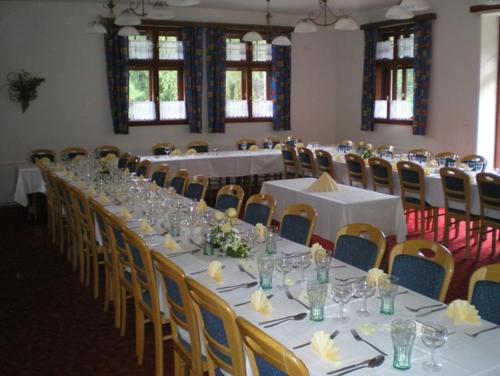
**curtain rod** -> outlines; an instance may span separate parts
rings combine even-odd
[[[437,20],[437,13],[428,13],[426,14],[418,15],[410,19],[406,20],[390,20],[365,24],[361,25],[361,30],[389,28],[399,26],[408,25],[418,21]]]
[[[470,7],[470,12],[473,13],[483,13],[496,12],[500,11],[500,5],[476,5]]]

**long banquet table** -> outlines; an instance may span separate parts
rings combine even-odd
[[[395,316],[385,316],[378,313],[378,300],[375,296],[368,299],[368,307],[373,313],[369,318],[360,318],[356,313],[363,301],[355,299],[346,305],[345,312],[350,319],[347,323],[339,324],[332,319],[337,314],[338,306],[328,299],[325,309],[325,321],[313,322],[307,319],[300,321],[292,321],[267,329],[261,329],[293,351],[304,361],[311,375],[324,375],[328,371],[361,361],[379,354],[366,344],[355,341],[350,333],[350,329],[360,329],[360,326],[368,323],[376,330],[373,335],[360,334],[366,339],[389,354],[385,362],[378,368],[359,371],[358,375],[401,375],[402,372],[392,368],[392,344],[390,334],[390,322],[395,319],[417,319],[416,315],[406,310],[405,306],[415,307],[438,303],[433,300],[408,290],[407,294],[397,296]],[[475,339],[464,335],[493,325],[484,321],[478,326],[456,326],[446,319],[443,310],[419,319],[445,322],[451,334],[446,345],[437,351],[437,359],[443,363],[442,375],[464,376],[481,375],[500,375],[500,363],[497,358],[497,349],[500,344],[500,338],[495,331],[486,332]],[[254,289],[238,289],[228,293],[216,292],[216,287],[254,281],[251,277],[239,270],[238,265],[239,260],[225,257],[205,256],[201,253],[177,255],[163,247],[162,236],[149,236],[144,239],[150,247],[168,257],[189,275],[196,279],[227,302],[231,306],[248,300]],[[250,305],[234,307],[236,314],[244,317],[256,325],[262,321],[307,311],[298,303],[287,299],[284,290],[277,287],[280,277],[276,271],[273,283],[274,288],[269,292],[275,296],[270,300],[274,309],[270,317],[265,317],[254,311]],[[337,329],[341,332],[334,340],[340,348],[341,362],[334,363],[321,359],[307,346],[295,351],[292,347],[309,341],[315,332],[321,330],[330,333]],[[408,374],[415,375],[427,375],[420,364],[429,358],[429,352],[417,337],[412,355],[412,367]],[[332,282],[335,278],[362,277],[363,271],[334,259],[330,275]],[[206,269],[208,263],[215,259],[219,260],[226,266],[223,270],[224,282],[219,286],[204,273],[193,275],[191,273]],[[310,250],[306,247],[281,238],[278,242],[278,253],[305,252]],[[301,284],[296,283],[289,290],[297,297],[301,297],[303,288]],[[193,246],[187,238],[179,238],[179,243],[184,250],[192,250]],[[315,278],[315,270],[311,265],[306,271],[306,278]],[[256,278],[258,273],[250,267],[254,262],[250,258],[245,265]],[[287,276],[293,280],[298,280],[299,272],[294,270]],[[108,210],[116,214],[120,211],[120,206],[107,206]],[[241,223],[235,227],[241,231],[251,227],[245,223]],[[137,231],[136,222],[130,222],[130,227]],[[164,308],[164,297],[160,296]]]
[[[301,179],[289,179],[264,182],[260,192],[271,194],[275,199],[277,204],[274,216],[274,220],[280,220],[284,209],[291,204],[303,203],[308,204],[315,208],[317,212],[317,221],[315,233],[328,240],[335,241],[337,232],[343,226],[353,223],[366,223],[374,225],[384,232],[386,236],[395,234],[399,242],[406,240],[407,229],[401,199],[397,197],[350,186],[338,184],[339,192],[310,192],[304,191],[317,179],[313,178],[303,178]]]

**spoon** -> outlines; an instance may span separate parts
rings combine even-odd
[[[296,315],[290,318],[283,319],[283,320],[272,323],[268,325],[265,325],[264,328],[270,328],[274,326],[278,325],[287,321],[298,321],[303,320],[309,314],[304,312]]]
[[[375,357],[356,364],[341,368],[327,373],[329,375],[341,376],[360,369],[365,368],[374,368],[379,366],[384,363],[385,359],[385,357],[381,355],[379,355]]]

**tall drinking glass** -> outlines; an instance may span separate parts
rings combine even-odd
[[[271,255],[276,254],[276,249],[277,238],[278,234],[276,226],[269,226],[267,227],[266,236],[266,253],[270,254]]]
[[[411,365],[411,354],[416,334],[416,325],[414,321],[408,320],[394,320],[391,324],[391,334],[394,350],[393,368],[404,370],[410,369]]]
[[[396,294],[397,296],[398,284],[397,286],[398,279],[397,277],[384,275],[379,277],[378,284],[381,304],[380,307],[380,313],[387,315],[394,315],[394,305]]]
[[[327,290],[327,285],[319,282],[315,280],[311,280],[306,282],[306,289],[309,302],[310,306],[310,313],[309,318],[313,321],[322,321],[324,318],[324,307]]]
[[[317,278],[318,282],[323,283],[329,283],[329,271],[330,267],[331,257],[327,252],[321,250],[316,252],[314,256],[316,267],[317,274]]]
[[[275,266],[275,256],[266,254],[262,254],[257,258],[258,272],[259,270],[260,285],[261,289],[266,290],[272,289],[272,282],[273,274]]]

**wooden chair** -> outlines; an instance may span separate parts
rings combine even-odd
[[[485,157],[479,155],[473,154],[469,155],[466,155],[460,159],[460,163],[464,163],[464,164],[468,165],[471,170],[477,172],[484,172],[487,166],[487,161]]]
[[[135,171],[136,175],[137,176],[142,177],[147,179],[149,177],[151,168],[151,161],[146,159],[141,162],[138,163]]]
[[[385,145],[381,145],[376,148],[376,154],[380,157],[392,157],[394,153],[394,147],[395,146],[383,144]]]
[[[156,183],[159,187],[165,188],[167,186],[170,168],[167,164],[161,164],[156,171],[154,171],[151,177],[151,181]]]
[[[209,151],[209,146],[207,142],[203,141],[192,141],[187,145],[187,149],[185,150],[194,149],[199,153],[205,153]]]
[[[128,158],[126,165],[126,169],[128,169],[130,173],[135,173],[138,165],[140,161],[140,159],[138,156],[134,155],[133,155]]]
[[[30,152],[30,160],[33,164],[34,163],[38,160],[44,158],[48,158],[51,162],[55,162],[56,160],[56,152],[50,149],[35,149]]]
[[[152,251],[151,254],[154,268],[159,278],[164,296],[170,313],[170,322],[173,342],[174,356],[174,376],[184,376],[187,370],[189,375],[201,375],[208,370],[206,360],[202,355],[200,333],[193,305],[185,280],[185,275],[184,271],[171,261],[156,251]],[[181,330],[188,335],[181,335]]]
[[[320,175],[325,172],[329,174],[333,179],[334,177],[334,169],[332,155],[328,152],[324,150],[320,149],[316,149],[315,152],[317,163],[318,171],[318,175]]]
[[[152,151],[153,155],[168,155],[176,148],[175,144],[167,142],[163,142],[165,143],[158,143],[152,146]]]
[[[120,155],[120,150],[117,146],[111,145],[100,145],[102,146],[97,146],[94,150],[94,155],[99,158],[105,157],[109,154],[113,154],[117,157],[121,156]]]
[[[184,169],[181,169],[177,170],[174,176],[171,180],[170,183],[170,187],[173,187],[176,191],[177,194],[182,195],[184,194],[188,181],[188,171]]]
[[[368,161],[370,167],[372,179],[372,185],[374,191],[378,191],[380,188],[384,189],[386,193],[393,195],[394,193],[394,187],[392,166],[390,162],[382,158],[376,157],[371,157]]]
[[[122,153],[119,157],[117,167],[122,170],[125,170],[126,166],[127,168],[127,163],[131,155],[130,153],[126,152],[127,153]]]
[[[218,193],[216,198],[215,209],[223,212],[230,208],[234,208],[237,212],[238,218],[240,212],[244,197],[244,191],[241,186],[237,185],[229,184],[231,185],[226,185],[219,189]]]
[[[302,173],[302,176],[306,177],[312,177],[317,176],[315,162],[314,153],[309,149],[305,147],[298,147],[297,150],[300,164]]]
[[[83,148],[79,147],[67,147],[60,151],[60,159],[63,161],[70,161],[74,159],[75,157],[80,156],[86,156],[88,155],[87,151]]]
[[[46,195],[47,217],[47,226],[50,237],[52,243],[55,244],[57,240],[58,228],[57,226],[59,222],[57,218],[58,214],[58,210],[56,208],[56,202],[57,198],[52,184],[51,171],[42,163],[36,162],[39,169],[46,188]]]
[[[497,325],[500,325],[500,299],[497,298],[500,296],[500,263],[483,266],[476,270],[472,275],[470,279],[468,293],[468,301],[475,306],[483,320],[489,321]]]
[[[284,174],[285,178],[297,178],[301,176],[301,171],[300,164],[298,156],[296,149],[292,146],[284,144],[281,151],[282,153],[284,164]]]
[[[465,246],[467,258],[470,258],[470,232],[477,227],[480,217],[471,213],[471,189],[469,176],[464,172],[456,168],[446,167],[441,167],[440,173],[445,203],[445,219],[443,245],[449,246],[449,230],[452,225],[456,226],[457,232],[461,221],[465,222],[466,229],[465,236]],[[475,223],[474,228],[471,228],[471,223]],[[452,223],[452,219],[456,220]]]
[[[280,225],[280,236],[297,243],[309,246],[314,229],[315,229],[317,214],[315,209],[309,205],[305,204],[293,204],[286,208],[283,213]]]
[[[401,199],[404,207],[408,215],[413,211],[415,214],[415,230],[418,231],[419,225],[419,214],[420,216],[420,234],[421,238],[424,238],[425,230],[426,216],[430,224],[431,219],[433,222],[434,240],[437,240],[438,209],[432,206],[426,202],[425,177],[424,170],[419,164],[405,161],[401,161],[397,163],[398,174],[400,182]]]
[[[292,147],[295,147],[297,144],[302,142],[302,139],[298,137],[292,136],[288,136],[285,141],[285,144]]]
[[[349,182],[351,186],[356,186],[352,183],[360,184],[362,188],[367,189],[367,183],[365,161],[363,158],[355,154],[349,153],[345,155],[345,160],[347,167],[349,178]]]
[[[440,167],[457,167],[459,166],[456,166],[457,161],[458,163],[459,157],[456,153],[452,152],[441,152],[435,155],[435,159]]]
[[[202,199],[205,199],[206,192],[208,188],[209,181],[207,177],[202,175],[196,175],[188,181],[184,194],[184,196],[192,200],[199,201]]]
[[[407,156],[409,161],[414,162],[420,163],[424,163],[428,162],[431,158],[431,154],[428,150],[420,148],[416,149],[413,149],[408,152]]]
[[[294,376],[308,376],[309,372],[303,361],[279,342],[274,339],[242,317],[238,317],[236,321],[252,371],[253,376],[281,375]]]
[[[193,302],[196,315],[202,334],[203,339],[207,353],[207,363],[209,375],[214,376],[221,373],[216,372],[216,368],[220,368],[233,376],[246,376],[245,359],[243,351],[241,337],[236,322],[236,315],[229,305],[222,299],[198,282],[188,276],[185,280],[191,297]]]
[[[236,141],[236,149],[239,150],[248,150],[251,146],[256,145],[257,145],[257,141],[253,139],[240,139]],[[246,145],[245,149],[244,147],[243,149],[243,145]]]
[[[163,325],[169,323],[168,319],[160,310],[159,296],[156,283],[156,277],[152,261],[150,249],[142,239],[132,231],[125,227],[123,230],[124,239],[131,255],[132,275],[132,282],[134,294],[135,308],[136,338],[136,346],[139,366],[143,363],[145,331],[145,317],[153,323],[154,332],[155,354],[155,362],[156,376],[163,376],[164,368],[163,342],[173,337],[170,335],[164,335]]]
[[[389,262],[389,274],[398,277],[398,284],[428,297],[444,302],[454,270],[454,263],[453,256],[447,248],[439,243],[427,240],[410,240],[398,244],[392,249]]]
[[[73,254],[74,244],[77,243],[72,241],[76,236],[76,230],[73,231],[74,216],[71,215],[72,210],[71,195],[67,194],[65,188],[66,184],[63,179],[54,174],[51,174],[52,182],[52,186],[54,191],[56,207],[58,211],[58,226],[60,229],[58,242],[61,255],[66,251],[67,258],[71,261],[73,259],[69,256]]]
[[[354,148],[354,142],[351,140],[343,140],[337,144],[337,151],[345,153],[347,153],[353,150]]]
[[[274,198],[269,194],[259,193],[260,194],[255,194],[249,197],[246,203],[245,211],[243,220],[255,226],[257,223],[261,223],[266,226],[270,226],[276,206],[276,202]]]
[[[372,268],[379,268],[386,249],[386,241],[384,233],[374,226],[367,224],[356,223],[347,225],[338,230],[336,237],[334,257],[344,262],[366,271]]]
[[[492,216],[493,213],[499,214],[500,210],[500,176],[495,174],[481,172],[476,175],[476,179],[478,187],[480,206],[481,210],[480,219],[480,229],[479,240],[477,246],[476,261],[479,259],[482,246],[483,239],[489,231],[492,233],[492,244],[491,257],[495,254],[497,240],[496,231],[500,229],[500,218]]]

